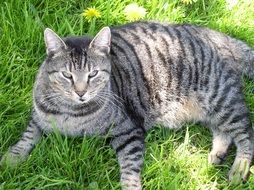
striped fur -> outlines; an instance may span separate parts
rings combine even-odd
[[[192,121],[203,123],[210,128],[213,134],[213,147],[208,157],[210,163],[218,164],[225,159],[228,147],[233,143],[237,146],[236,158],[229,173],[229,180],[235,176],[246,181],[253,156],[254,136],[249,112],[244,101],[240,79],[242,73],[254,79],[254,50],[244,43],[216,31],[191,25],[172,25],[150,22],[137,22],[109,29],[108,27],[104,28],[92,39],[85,37],[66,38],[62,40],[52,31],[46,28],[45,35],[48,56],[40,68],[34,88],[34,108],[31,121],[19,142],[11,148],[4,158],[14,164],[26,157],[38,141],[42,131],[52,132],[52,123],[64,134],[74,136],[111,134],[112,138],[111,143],[117,154],[121,170],[121,182],[124,189],[142,189],[140,175],[143,163],[144,143],[144,133],[156,123],[160,123],[169,128],[178,128],[186,122]]]

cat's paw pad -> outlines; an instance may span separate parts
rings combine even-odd
[[[21,155],[14,154],[10,152],[8,152],[4,154],[1,158],[0,162],[0,166],[3,166],[16,167],[17,165],[25,160],[25,157]]]
[[[226,157],[226,153],[218,152],[210,152],[208,156],[208,162],[209,164],[218,165],[222,163],[225,159]]]
[[[233,165],[230,170],[228,176],[230,182],[234,184],[238,184],[242,182],[242,181],[246,181],[248,179],[250,167],[251,165],[251,161],[249,159],[245,159],[244,158],[240,159],[237,159],[235,160]]]

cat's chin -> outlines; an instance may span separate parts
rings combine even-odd
[[[80,105],[83,104],[87,104],[90,100],[91,99],[83,98],[78,98],[80,99],[76,99],[75,102],[75,103]]]
[[[65,102],[71,106],[77,106],[85,104],[88,104],[90,100],[84,99],[69,99]]]

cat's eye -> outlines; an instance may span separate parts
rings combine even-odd
[[[72,74],[65,71],[62,71],[62,75],[66,78],[68,79],[72,79]]]
[[[98,74],[98,70],[93,70],[89,75],[90,78],[94,77]]]

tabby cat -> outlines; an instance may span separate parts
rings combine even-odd
[[[3,157],[1,162],[15,165],[26,159],[30,152],[39,140],[43,132],[50,133],[54,124],[62,134],[70,136],[99,135],[112,137],[111,144],[116,152],[120,166],[122,188],[129,190],[133,189],[138,190],[142,189],[141,180],[141,170],[143,163],[145,132],[157,123],[169,128],[178,128],[185,122],[193,121],[202,123],[209,127],[213,135],[213,146],[208,158],[211,164],[220,164],[225,158],[229,147],[233,142],[237,148],[235,160],[229,174],[229,179],[246,180],[251,166],[254,152],[254,134],[250,118],[250,114],[244,101],[240,79],[242,74],[254,79],[254,50],[243,42],[209,29],[190,25],[165,24],[153,22],[136,22],[121,26],[109,28],[105,27],[92,39],[88,37],[70,37],[62,39],[50,29],[45,29],[45,39],[47,51],[47,56],[38,73],[33,92],[33,108],[31,120],[21,138]]]

